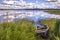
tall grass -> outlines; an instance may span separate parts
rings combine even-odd
[[[44,40],[40,37],[36,36],[36,29],[32,21],[25,20],[22,20],[14,22],[7,23],[9,22],[0,23],[0,40]],[[48,20],[42,20],[41,23],[47,25],[48,25],[48,26],[50,29],[49,40],[60,40],[60,36],[59,37],[60,34],[60,20],[52,19]],[[58,36],[56,36],[57,34]],[[59,34],[59,35],[58,35],[58,34]]]
[[[32,23],[33,22],[23,21],[24,20],[20,21],[13,23],[14,22],[6,23],[0,23],[0,40],[35,40],[35,29]]]
[[[60,20],[56,20],[55,29],[55,35],[60,37]]]
[[[45,20],[39,21],[43,24],[48,25],[48,26],[50,30],[49,39],[52,40],[60,40],[60,20],[56,19],[48,19],[50,20]]]

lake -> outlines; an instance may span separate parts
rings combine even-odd
[[[48,13],[47,14],[48,15],[45,15],[46,13],[45,10],[0,10],[0,21],[15,21],[25,18],[29,20],[32,20],[30,19],[37,21],[39,19],[45,19],[44,15],[45,17],[46,16],[50,17],[52,15]]]

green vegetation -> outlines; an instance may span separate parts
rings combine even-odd
[[[40,21],[41,23],[47,25],[48,26],[50,30],[49,39],[52,40],[60,40],[60,20],[54,19],[47,19],[49,20],[44,20]]]
[[[55,35],[60,37],[60,20],[57,20],[55,27]]]
[[[36,28],[34,26],[33,21],[23,20],[25,19],[19,21],[13,22],[7,23],[9,22],[0,23],[0,40],[44,40],[40,37],[37,37],[36,34],[35,30],[36,32]],[[50,29],[49,39],[52,40],[60,40],[60,20],[54,19],[49,19],[45,20],[41,20],[40,23],[47,25]],[[48,12],[58,14],[60,14],[60,10],[52,10],[48,11],[45,12]]]
[[[3,22],[5,23],[0,23],[0,40],[44,40],[40,37],[36,37],[36,32],[35,34],[36,28],[35,29],[34,25],[32,21],[24,20],[19,20],[21,21],[13,22],[9,22],[11,23],[5,22],[7,23]],[[50,29],[49,39],[52,40],[60,40],[60,35],[59,37],[60,33],[59,31],[60,29],[60,20],[52,19],[48,19],[50,20],[41,20],[41,23],[47,25],[48,25],[48,26]]]
[[[59,14],[60,16],[60,10],[47,10],[44,12],[48,12],[52,14]]]
[[[31,23],[33,22],[28,22],[28,20],[20,20],[22,21],[18,21],[14,23],[15,22],[5,23],[0,23],[0,40],[35,40],[35,29],[33,24]]]

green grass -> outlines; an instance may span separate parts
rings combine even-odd
[[[50,19],[46,20],[41,20],[40,22],[43,24],[47,25],[49,27],[50,31],[49,39],[52,40],[60,40],[60,20],[54,19]]]
[[[60,10],[47,10],[44,12],[48,12],[52,14],[59,14],[60,16]]]
[[[29,22],[26,20],[22,21],[24,20],[19,21],[14,23],[13,22],[7,23],[0,23],[0,40],[35,40],[35,29],[32,23],[33,22]]]
[[[28,21],[28,20],[20,20],[20,21],[16,21],[16,22],[10,22],[9,24],[8,22],[0,23],[0,40],[44,40],[41,37],[36,37],[36,28],[34,27],[33,21]],[[60,20],[56,20],[57,19],[41,20],[41,23],[44,24],[48,25],[49,28],[50,28],[50,34],[49,34],[49,38],[50,40],[60,40],[60,37],[56,35],[55,32],[57,32],[57,34],[59,34],[59,32],[57,32],[59,29],[58,29],[60,27],[60,22],[59,22]],[[59,27],[57,28],[57,26]],[[57,24],[57,23],[59,23]],[[59,26],[58,26],[59,25]]]
[[[41,20],[40,23],[41,23],[48,26],[49,27],[51,31],[53,31],[55,27],[56,19],[48,19],[44,20]]]

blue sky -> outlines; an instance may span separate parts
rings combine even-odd
[[[30,0],[24,0],[27,2],[36,2],[36,0],[32,0],[34,1]],[[44,0],[37,0],[39,2],[44,2]]]
[[[34,1],[30,0],[25,0],[23,1],[30,2],[36,2],[36,0],[33,0]],[[37,0],[38,1],[42,3],[46,0]],[[0,0],[0,4],[2,1],[4,0]],[[17,1],[19,0],[15,0]]]
[[[2,1],[4,0],[0,0],[0,4]]]
[[[51,6],[55,4],[49,4],[51,3],[46,4],[45,0],[23,0],[24,1],[27,3],[31,2],[36,3],[34,2],[38,1],[39,6],[41,4],[43,4],[47,6]],[[0,4],[2,1],[4,0],[0,0]],[[20,0],[16,0],[14,1],[18,1]]]

